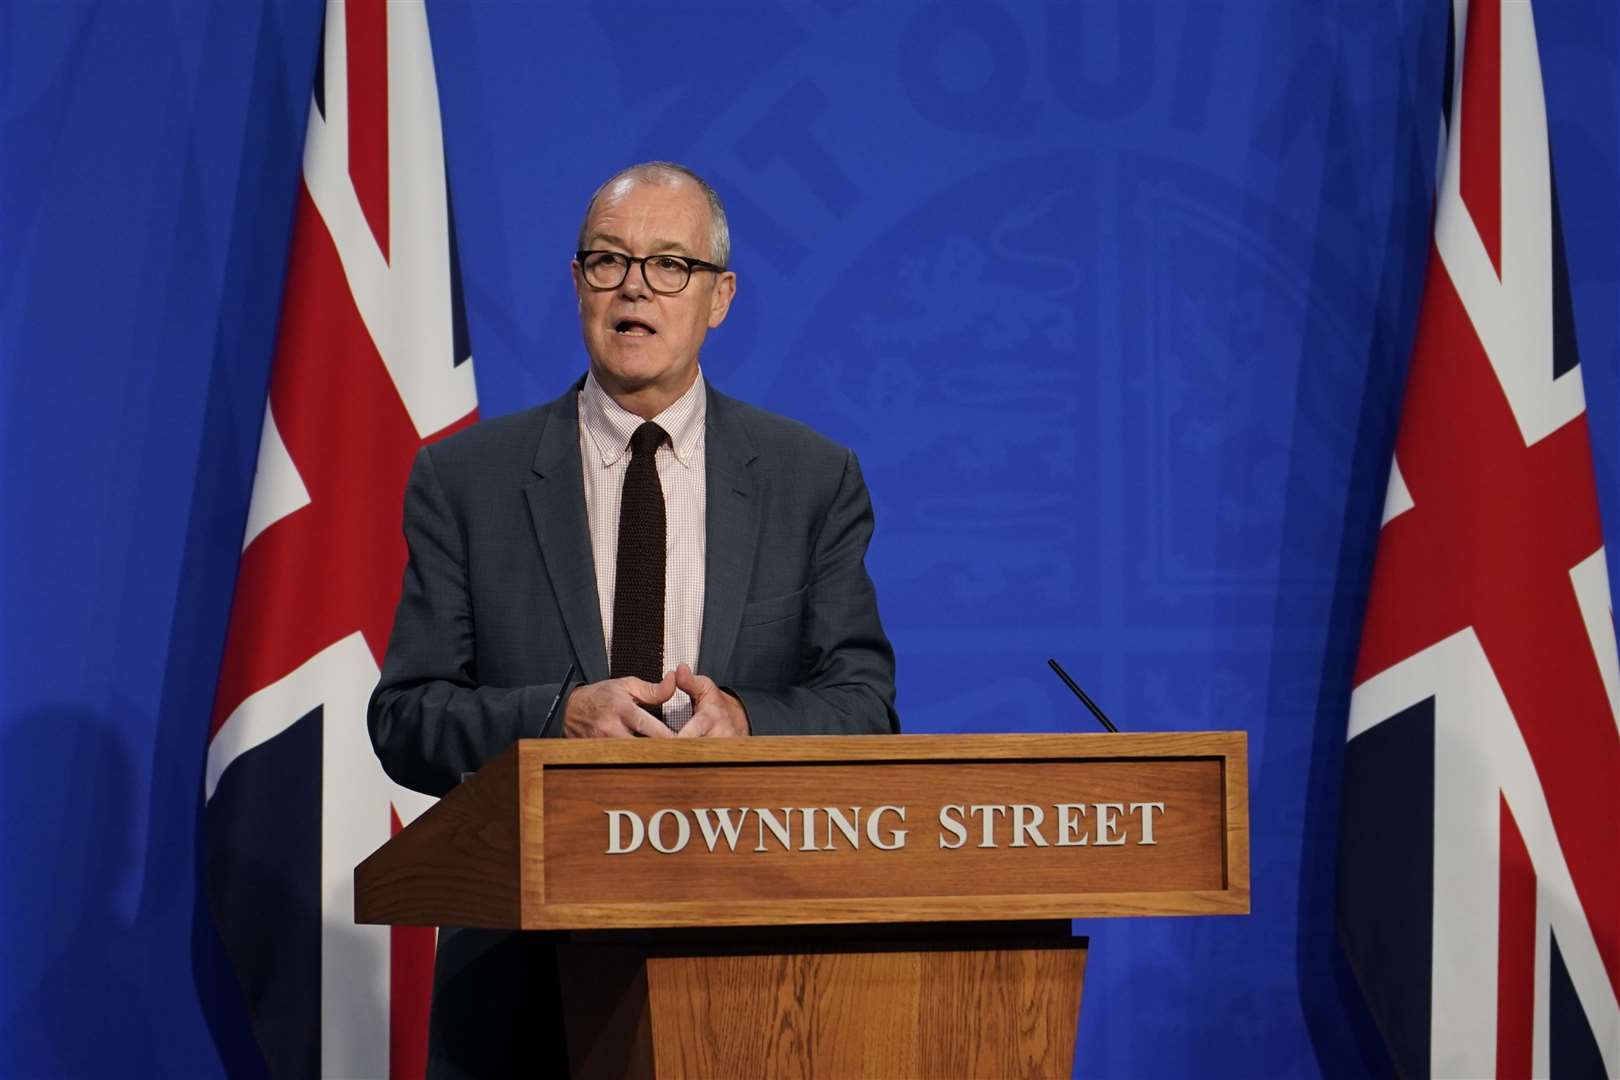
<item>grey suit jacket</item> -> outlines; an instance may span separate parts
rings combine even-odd
[[[371,737],[385,769],[397,782],[429,794],[440,795],[518,738],[560,734],[560,719],[541,729],[571,662],[586,683],[609,677],[586,514],[579,447],[576,386],[557,401],[477,425],[420,451],[407,484],[403,520],[410,557],[382,674],[367,711]],[[739,696],[755,735],[897,732],[892,649],[880,625],[875,592],[863,562],[874,525],[870,501],[854,454],[801,425],[710,390],[706,424],[707,533],[705,603],[697,669]]]

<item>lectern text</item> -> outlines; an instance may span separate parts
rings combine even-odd
[[[674,854],[694,845],[709,852],[816,852],[867,847],[888,851],[905,848],[912,830],[908,825],[909,808],[902,805],[881,805],[869,809],[858,806],[660,808],[648,815],[629,809],[605,809],[608,855],[624,855],[646,848],[659,854]],[[938,848],[1108,847],[1155,844],[1155,823],[1166,812],[1165,802],[1079,802],[1050,804],[946,804],[932,816],[938,830],[933,833]]]

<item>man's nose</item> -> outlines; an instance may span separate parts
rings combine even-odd
[[[621,296],[627,299],[644,299],[652,295],[651,291],[646,282],[644,270],[645,263],[638,262],[630,266],[618,290]]]

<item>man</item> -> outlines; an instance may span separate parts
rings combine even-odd
[[[723,205],[705,181],[681,166],[658,162],[628,168],[605,183],[588,204],[572,269],[590,371],[562,397],[538,408],[478,425],[421,451],[407,485],[403,524],[410,554],[395,626],[368,718],[374,746],[390,777],[417,790],[440,795],[520,737],[662,737],[896,732],[892,650],[882,630],[864,559],[873,527],[870,502],[854,455],[802,426],[720,395],[702,377],[698,355],[707,331],[724,322],[736,290]],[[501,1074],[515,1061],[558,1048],[546,950],[504,935],[446,930],[436,966],[431,1072],[436,1075]]]

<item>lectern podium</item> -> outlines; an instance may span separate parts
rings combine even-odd
[[[355,870],[358,922],[522,929],[558,937],[571,1065],[577,1076],[1069,1076],[1087,942],[1070,936],[1069,918],[1098,916],[1248,913],[1249,887],[1246,737],[1240,732],[1144,734],[808,737],[701,740],[521,741],[431,808]]]

